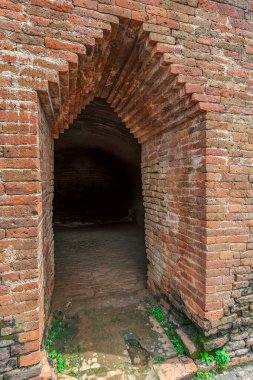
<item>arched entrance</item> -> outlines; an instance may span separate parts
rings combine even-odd
[[[86,376],[90,379],[100,372],[107,376],[116,375],[123,379],[132,370],[137,378],[144,376],[153,376],[151,365],[158,356],[162,360],[176,357],[177,353],[166,335],[155,330],[155,322],[150,318],[151,309],[157,302],[147,288],[148,263],[145,244],[144,217],[141,170],[141,146],[106,101],[100,98],[94,98],[78,116],[69,130],[54,143],[54,243],[55,271],[51,313],[52,319],[47,342],[52,340],[52,346],[46,345],[49,355],[54,356],[55,349],[62,355],[66,367],[64,372],[78,378]],[[54,326],[58,326],[64,337],[63,343],[59,336],[55,338]],[[141,365],[140,370],[132,365],[136,364]]]
[[[115,113],[103,99],[95,98],[78,117],[70,130],[65,132],[55,143],[54,184],[54,225],[55,247],[55,283],[53,301],[53,310],[65,310],[67,304],[73,311],[79,309],[105,305],[110,306],[137,302],[145,295],[147,270],[147,261],[144,240],[144,215],[142,195],[141,166],[141,151],[140,146]]]
[[[55,143],[56,151],[56,162],[69,169],[71,175],[82,167],[81,163],[96,162],[101,170],[108,163],[105,172],[110,184],[128,179],[128,186],[132,182],[138,182],[126,163],[134,159],[129,153],[129,147],[141,146],[141,160],[135,167],[142,172],[143,203],[145,214],[145,234],[146,256],[148,260],[147,283],[152,293],[165,293],[177,307],[184,309],[188,316],[202,323],[205,292],[205,267],[202,253],[203,237],[199,232],[203,225],[205,206],[199,199],[206,176],[198,177],[199,173],[205,172],[205,162],[199,159],[199,152],[205,145],[204,133],[205,123],[204,108],[192,94],[196,91],[202,91],[202,86],[186,85],[188,76],[198,77],[202,72],[196,67],[186,67],[177,63],[177,55],[166,54],[174,49],[169,30],[161,28],[165,35],[160,35],[149,25],[121,19],[119,24],[116,18],[109,17],[102,25],[104,38],[97,38],[95,46],[88,46],[86,56],[82,50],[78,51],[78,62],[72,61],[68,75],[61,73],[60,80],[63,90],[61,94],[61,112],[57,114],[56,122],[52,125],[54,137],[60,139]],[[129,218],[138,219],[134,204],[137,198],[125,193],[123,184],[119,192],[115,187],[108,190],[125,196],[108,212],[106,200],[104,204],[104,215],[100,215],[103,207],[94,207],[93,199],[87,204],[81,202],[82,195],[96,195],[97,189],[84,189],[80,176],[70,179],[68,194],[74,186],[80,202],[68,201],[66,194],[62,193],[64,179],[60,172],[56,177],[55,216],[65,218],[59,214],[71,215],[78,222],[97,221],[109,218]],[[84,115],[88,117],[99,116],[98,102],[108,106],[118,124],[123,123],[120,128],[124,142],[115,144],[116,140],[109,138],[112,128],[103,129],[104,139],[109,142],[105,151],[105,141],[93,136],[97,128],[92,128],[93,137],[86,140],[85,145],[92,141],[100,146],[80,146],[82,138],[78,134],[78,124]],[[44,275],[45,316],[48,314],[53,285],[53,251],[44,246]],[[73,294],[69,294],[64,277],[60,289],[66,308],[73,304]],[[45,233],[48,237],[51,215],[47,214],[43,218]],[[45,140],[45,130],[41,140],[42,148],[42,159],[50,142]],[[78,146],[71,150],[70,143],[72,133],[77,134]],[[89,290],[84,298],[95,301],[92,287],[85,287]],[[121,155],[116,164],[107,156],[112,154],[111,148],[114,156]],[[47,193],[49,184],[45,179],[43,192]],[[51,104],[55,109],[58,99],[53,98]],[[45,99],[41,95],[41,103],[45,111]],[[64,144],[68,151],[64,156],[62,148]],[[194,180],[194,191],[188,190]],[[107,191],[103,191],[100,198],[102,200]],[[136,140],[128,138],[130,132]],[[103,153],[96,154],[103,147]],[[83,291],[78,288],[78,294]],[[46,129],[48,120],[44,124]],[[72,261],[78,263],[78,259]]]

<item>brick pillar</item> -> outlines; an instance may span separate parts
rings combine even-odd
[[[201,114],[190,120],[186,121],[176,128],[166,131],[143,144],[142,156],[143,180],[145,215],[146,241],[148,258],[150,262],[148,269],[148,283],[152,290],[156,288],[166,294],[176,307],[180,308],[193,320],[202,327],[205,315],[205,267],[206,263],[205,222],[205,164],[203,157],[205,150],[205,130],[206,126],[205,115]]]
[[[244,355],[244,361],[252,360],[251,350],[253,334],[251,330],[252,323],[253,295],[253,277],[252,273],[253,257],[253,239],[252,235],[253,229],[252,215],[253,205],[253,168],[252,164],[253,152],[252,116],[242,107],[238,113],[232,113],[237,107],[233,107],[230,114],[222,114],[218,116],[210,113],[207,115],[206,150],[206,168],[208,180],[206,186],[207,251],[206,256],[206,319],[210,322],[207,328],[208,334],[214,335],[227,334],[228,342],[225,348],[231,352],[231,356],[239,357],[232,362],[237,363],[243,362],[240,357]]]
[[[16,367],[27,367],[22,373],[25,378],[36,376],[40,371],[39,363],[40,359],[40,346],[43,329],[43,297],[41,297],[42,285],[41,263],[42,257],[40,225],[41,219],[41,201],[40,168],[38,141],[38,105],[36,92],[28,89],[7,89],[5,85],[11,87],[13,83],[11,77],[5,77],[1,84],[0,92],[1,104],[5,108],[0,111],[1,134],[0,139],[2,145],[0,162],[1,166],[1,192],[0,219],[1,227],[0,234],[1,258],[0,271],[1,275],[0,296],[0,326],[1,330],[0,351],[0,372],[7,372],[14,378],[16,373],[20,375],[19,369],[15,370]]]

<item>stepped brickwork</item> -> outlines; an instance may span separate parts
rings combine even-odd
[[[148,282],[151,289],[162,292],[209,336],[217,338],[227,332],[229,341],[226,346],[233,354],[235,363],[252,360],[253,334],[253,217],[253,1],[245,0],[140,0],[0,0],[0,140],[1,194],[0,217],[1,276],[0,293],[0,372],[4,379],[39,379],[42,341],[53,285],[53,244],[52,221],[53,173],[53,140],[70,127],[81,112],[94,98],[103,98],[117,114],[142,146],[142,164],[146,243],[149,262]]]

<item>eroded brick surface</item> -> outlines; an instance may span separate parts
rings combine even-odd
[[[41,340],[53,286],[53,239],[51,223],[52,179],[52,136],[56,137],[73,123],[78,114],[95,96],[104,98],[111,106],[142,145],[143,155],[142,161],[147,251],[150,263],[148,285],[163,292],[210,336],[217,338],[225,333],[231,338],[225,347],[232,352],[233,363],[242,363],[251,359],[252,333],[252,279],[252,193],[252,127],[253,109],[252,42],[253,30],[252,1],[239,0],[235,2],[227,0],[223,2],[206,0],[177,1],[155,0],[144,1],[97,0],[41,0],[19,1],[3,0],[0,5],[0,133],[1,202],[0,221],[0,264],[1,280],[0,295],[1,337],[3,341],[10,340],[10,359],[1,360],[1,371],[10,374],[10,379],[36,377],[40,366],[31,366],[22,356],[36,357],[37,348],[21,349],[21,357],[17,352],[16,346]],[[21,372],[20,363],[28,367]]]

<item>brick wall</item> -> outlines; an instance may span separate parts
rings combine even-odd
[[[40,301],[44,300],[44,309],[41,316],[43,325],[48,316],[53,288],[54,278],[54,244],[52,222],[53,203],[54,179],[53,180],[54,172],[54,149],[52,136],[43,112],[43,110],[40,110],[39,116],[39,140],[40,162],[40,170],[39,174],[41,189],[41,215],[39,229],[40,244],[39,257],[40,278],[39,283],[41,287],[40,290]]]
[[[150,261],[148,276],[150,288],[157,288],[163,291],[177,307],[184,306],[184,312],[192,319],[202,324],[204,315],[201,315],[205,307],[205,245],[206,241],[205,226],[205,214],[204,187],[206,177],[202,151],[205,145],[205,121],[202,115],[182,124],[177,128],[157,136],[143,145],[142,163],[144,204],[146,213],[145,221],[146,231],[146,241],[148,257]]]
[[[1,204],[1,293],[0,297],[1,333],[0,347],[1,355],[0,367],[2,372],[12,373],[14,378],[23,374],[24,378],[35,376],[41,371],[37,364],[40,360],[40,337],[43,328],[39,314],[39,274],[41,252],[40,247],[39,218],[40,183],[39,170],[40,165],[37,133],[38,123],[38,106],[36,93],[30,90],[3,88],[4,80],[1,89],[2,105],[6,112],[1,111],[1,143],[3,147],[1,160],[2,164],[1,171],[1,185],[2,189]],[[23,369],[19,369],[15,370],[16,366]]]
[[[50,299],[53,248],[50,216],[52,159],[52,137],[56,137],[72,124],[75,118],[95,96],[105,98],[143,147],[143,168],[146,211],[146,238],[151,264],[149,282],[169,294],[174,303],[180,307],[209,335],[216,337],[227,332],[231,335],[230,349],[234,351],[235,361],[245,361],[251,359],[252,291],[252,188],[253,50],[253,1],[243,0],[210,1],[206,0],[145,0],[141,1],[121,0],[23,0],[17,1],[5,0],[0,3],[0,82],[1,202],[0,209],[1,283],[0,287],[1,353],[0,370],[13,378],[25,379],[36,376],[39,370],[39,344],[41,339],[45,314],[44,299]],[[231,342],[241,341],[236,347]],[[151,235],[156,243],[151,245]]]

